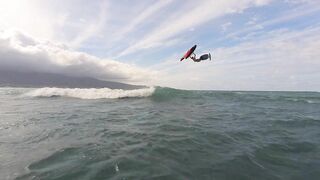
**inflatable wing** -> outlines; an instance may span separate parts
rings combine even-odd
[[[190,57],[190,56],[195,50],[197,46],[198,45],[194,45],[193,47],[188,50],[180,60],[181,61]]]

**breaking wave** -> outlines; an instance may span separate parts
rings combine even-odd
[[[151,96],[154,92],[155,91],[155,87],[150,87],[141,89],[127,90],[120,89],[98,88],[99,89],[92,88],[88,89],[72,88],[52,88],[46,87],[48,88],[42,88],[33,90],[25,94],[26,96],[37,97],[68,97],[84,99],[116,99],[120,98],[141,97],[147,97]]]

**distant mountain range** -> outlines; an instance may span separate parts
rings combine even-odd
[[[19,72],[4,70],[0,70],[0,87],[7,87],[5,86],[12,87],[48,87],[71,88],[99,88],[122,89],[136,89],[146,87],[144,86],[132,85],[123,83],[107,81],[99,80],[94,78],[86,77],[73,77],[64,75],[47,73],[31,72]]]

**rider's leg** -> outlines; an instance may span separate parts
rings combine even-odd
[[[201,60],[205,60],[209,59],[209,54],[203,54],[202,57],[201,55],[199,59]]]

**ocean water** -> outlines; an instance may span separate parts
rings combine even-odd
[[[84,180],[88,179],[101,180],[110,179],[114,180],[145,179],[179,179],[183,180],[196,179],[202,180],[213,179],[248,180],[252,179],[267,180],[287,179],[294,180],[320,180],[320,92],[261,92],[189,91],[166,88],[152,87],[144,89],[131,91],[103,89],[66,89],[50,88],[34,89],[12,88],[0,88],[0,179],[8,180],[15,179],[35,179]]]

